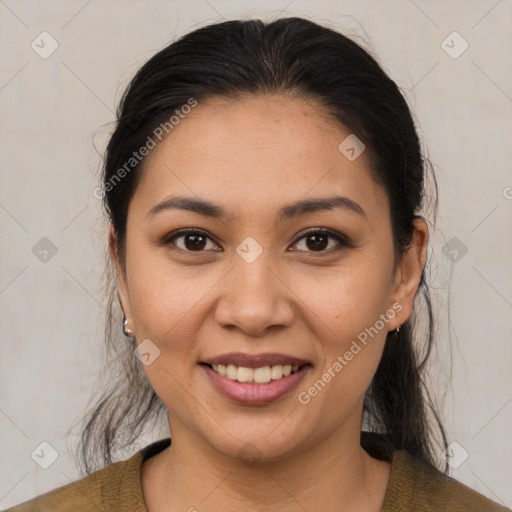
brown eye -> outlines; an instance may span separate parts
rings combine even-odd
[[[205,236],[201,234],[193,234],[189,235],[183,235],[184,243],[185,247],[189,250],[200,250],[204,249],[206,244],[206,240],[207,240]]]
[[[317,250],[324,250],[328,246],[329,236],[323,233],[316,233],[318,234],[313,234],[306,237],[307,242],[306,243],[307,247],[312,250],[316,251]]]
[[[180,249],[187,252],[202,252],[208,249],[215,249],[217,246],[205,232],[194,230],[184,230],[175,234],[165,242],[170,245],[171,243]],[[207,245],[210,241],[210,246]]]
[[[305,240],[305,249],[298,249],[301,250],[306,250],[306,252],[331,252],[331,249],[338,250],[342,247],[348,247],[349,245],[345,239],[339,234],[326,230],[313,230],[315,231],[310,231],[301,237],[294,245],[298,245],[301,241]],[[337,243],[329,244],[329,240],[333,240]]]

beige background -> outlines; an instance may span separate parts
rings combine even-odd
[[[405,0],[338,1],[316,0],[250,1],[203,0],[181,1],[28,1],[1,0],[0,5],[0,148],[1,160],[0,221],[1,231],[0,300],[2,341],[0,345],[0,508],[6,508],[78,477],[71,453],[78,435],[75,423],[89,398],[101,361],[103,301],[100,283],[105,242],[99,202],[93,195],[99,160],[94,144],[101,150],[112,123],[114,108],[127,81],[145,60],[176,37],[199,26],[224,19],[300,15],[368,38],[387,71],[404,89],[418,119],[437,172],[440,192],[440,216],[432,247],[435,296],[439,303],[439,346],[435,381],[438,395],[445,398],[445,420],[450,440],[455,442],[453,476],[495,500],[512,507],[512,371],[512,267],[511,263],[512,163],[512,31],[512,3],[508,0],[413,1]],[[45,471],[32,460],[31,453],[45,440],[57,451],[58,459]],[[45,30],[59,44],[55,52],[44,60],[30,45]],[[455,264],[441,250],[455,236],[468,249]],[[57,252],[42,262],[32,250],[42,237],[50,239]],[[465,40],[470,47],[456,59],[451,57],[463,48]],[[451,385],[449,342],[451,338],[453,365]]]

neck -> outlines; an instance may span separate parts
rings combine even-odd
[[[179,428],[173,422],[172,445],[144,463],[142,478],[146,505],[149,512],[199,511],[205,509],[211,512],[229,512],[237,510],[265,511],[278,509],[283,512],[306,510],[377,512],[381,510],[389,479],[390,465],[372,458],[360,447],[360,430],[346,425],[318,444],[311,446],[302,452],[281,460],[245,462],[219,453],[203,440],[196,437],[192,438],[188,430]]]

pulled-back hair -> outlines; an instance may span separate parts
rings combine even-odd
[[[437,188],[432,168],[423,154],[413,119],[403,95],[370,53],[353,40],[336,31],[304,19],[293,17],[266,23],[259,20],[229,21],[203,27],[187,34],[157,53],[140,68],[125,91],[118,107],[115,129],[107,145],[102,174],[102,198],[108,221],[113,227],[117,252],[122,264],[124,260],[128,206],[143,171],[144,159],[127,169],[126,164],[137,150],[145,145],[155,129],[192,100],[199,103],[216,97],[233,98],[250,95],[281,94],[296,95],[323,106],[333,120],[349,130],[365,144],[372,176],[385,190],[389,199],[395,257],[397,262],[411,245],[414,221],[428,202],[432,210],[430,221],[435,221],[437,205]],[[429,267],[425,265],[411,318],[402,325],[399,333],[388,333],[381,361],[365,397],[364,409],[367,430],[384,434],[393,449],[403,449],[437,467],[436,453],[446,446],[445,433],[425,385],[425,365],[434,343],[434,318],[426,277]],[[110,372],[111,380],[99,400],[85,416],[79,451],[86,473],[111,462],[117,450],[131,446],[151,420],[156,420],[165,407],[150,385],[142,366],[133,353],[137,342],[121,335],[121,319],[112,265],[109,261],[106,268],[106,283],[108,287],[108,312],[106,326],[106,344],[116,365]],[[425,192],[427,171],[432,175],[430,195]],[[436,448],[439,437],[442,448]]]

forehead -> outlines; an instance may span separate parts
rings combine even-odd
[[[364,152],[354,160],[349,160],[339,149],[340,144],[350,135],[350,131],[330,118],[325,108],[315,102],[296,97],[280,95],[249,97],[234,99],[216,99],[199,104],[180,120],[170,133],[146,158],[143,174],[133,200],[148,209],[172,194],[194,196],[222,203],[234,219],[244,212],[251,218],[271,208],[294,202],[301,198],[340,195],[345,196],[360,204],[368,214],[382,214],[388,207],[386,194],[371,176],[367,157]]]

